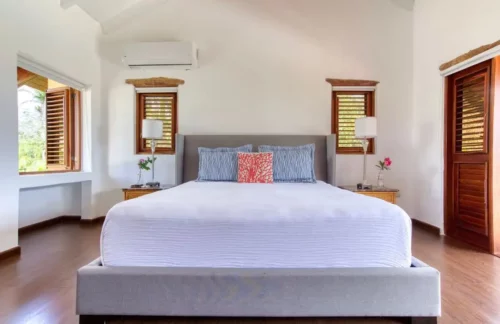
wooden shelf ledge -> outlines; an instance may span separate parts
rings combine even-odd
[[[184,80],[180,79],[164,77],[152,77],[154,78],[138,79],[127,79],[125,84],[130,84],[137,88],[145,88],[166,87],[177,87],[184,84]]]
[[[380,81],[366,80],[344,79],[338,79],[328,78],[327,77],[326,82],[330,83],[333,87],[372,87],[376,86],[379,82]]]
[[[497,41],[486,45],[484,45],[469,51],[468,52],[457,57],[447,62],[440,65],[439,70],[442,71],[446,70],[455,65],[459,64],[480,54],[487,51],[500,45],[500,40]]]

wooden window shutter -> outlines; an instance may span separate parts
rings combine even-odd
[[[72,165],[69,152],[70,140],[69,130],[70,118],[71,92],[71,88],[59,88],[48,90],[46,96],[46,154],[47,170],[70,170]]]
[[[454,135],[455,149],[455,153],[469,153],[480,152],[487,153],[488,110],[489,86],[489,77],[490,71],[488,66],[484,68],[466,76],[455,80],[454,89],[454,98],[456,106],[454,121],[454,127],[455,131]]]
[[[361,141],[355,137],[355,119],[367,116],[374,116],[374,96],[373,91],[334,91],[332,98],[332,132],[337,135],[337,153],[354,154],[362,154],[363,152]],[[368,139],[370,141],[367,153],[374,153],[374,143],[373,139]]]
[[[175,135],[177,131],[177,108],[177,93],[137,93],[137,123],[136,136],[137,140],[136,149],[137,153],[151,153],[151,140],[142,139],[141,135],[142,131],[141,127],[143,119],[155,119],[163,121],[163,138],[156,141],[156,153],[162,154],[171,154],[175,153]]]
[[[69,121],[70,119],[69,130],[69,150],[68,152],[71,165],[71,170],[76,171],[80,171],[82,163],[81,158],[81,153],[82,127],[81,123],[82,117],[81,106],[82,108],[81,96],[81,92],[72,88],[71,89],[70,98]]]

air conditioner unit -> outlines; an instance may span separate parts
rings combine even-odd
[[[125,46],[125,52],[122,61],[131,68],[145,69],[150,68],[167,68],[184,69],[189,70],[197,67],[198,63],[197,56],[197,50],[195,46],[192,42],[143,42],[139,43],[133,43]]]

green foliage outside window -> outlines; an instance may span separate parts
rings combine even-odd
[[[45,123],[45,101],[46,93],[26,86],[24,86],[18,89],[19,107],[19,172],[46,171],[45,150],[46,146]]]

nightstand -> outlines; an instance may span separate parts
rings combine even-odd
[[[399,191],[398,189],[393,189],[385,187],[379,187],[373,186],[372,189],[357,189],[356,186],[338,186],[339,188],[347,190],[361,194],[367,196],[375,197],[386,201],[390,203],[396,204],[396,198]]]
[[[167,185],[156,188],[147,187],[141,188],[123,188],[122,190],[124,194],[124,200],[127,200],[135,198],[152,193],[157,191],[169,189],[174,187],[174,185]]]

